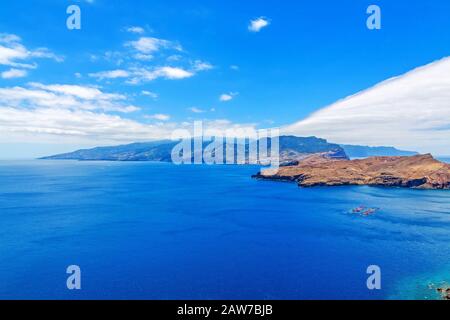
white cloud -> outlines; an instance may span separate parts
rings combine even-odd
[[[233,99],[233,96],[229,94],[222,94],[219,98],[220,101],[224,102],[229,101]]]
[[[144,91],[141,92],[142,95],[151,97],[152,99],[156,99],[158,98],[158,94],[157,94],[153,92],[144,90]]]
[[[237,71],[239,70],[239,66],[235,65],[231,65],[230,68],[231,69]]]
[[[89,74],[89,76],[100,80],[104,80],[124,78],[127,84],[137,85],[146,82],[158,79],[175,80],[190,78],[200,72],[210,70],[215,67],[207,61],[188,59],[183,60],[183,56],[177,53],[183,50],[180,44],[172,41],[150,37],[140,37],[138,40],[126,42],[124,46],[130,49],[123,51],[109,51],[102,55],[91,55],[91,61],[96,62],[100,57],[119,66],[119,69],[107,70]],[[155,64],[151,66],[147,63],[152,60],[157,60],[159,65]],[[165,60],[167,65],[161,64]],[[175,55],[173,51],[177,51]]]
[[[182,56],[177,54],[173,55],[169,55],[171,56],[167,57],[167,61],[173,62],[176,61],[180,61],[182,58]]]
[[[29,109],[20,109],[0,106],[0,143],[74,144],[95,146],[119,144],[160,139],[170,139],[175,129],[193,130],[193,122],[173,123],[158,119],[161,122],[146,124],[118,116],[82,110],[53,109],[49,108]],[[237,124],[224,119],[203,122],[205,130],[221,133],[225,133],[228,128],[247,130],[254,128],[254,124]]]
[[[450,57],[449,57],[383,82],[369,89],[346,98],[320,110],[307,118],[283,129],[285,133],[301,135],[314,135],[328,139],[332,142],[368,145],[392,145],[396,147],[423,152],[432,152],[439,155],[450,155]]]
[[[31,61],[35,58],[45,59],[52,59],[58,62],[64,61],[62,57],[56,55],[47,49],[45,48],[40,48],[33,50],[26,48],[21,42],[21,38],[16,35],[8,34],[0,33],[0,65],[4,65],[16,68],[21,68],[34,69],[38,66],[35,62]]]
[[[113,63],[117,66],[120,66],[125,62],[126,56],[123,52],[117,51],[106,51],[103,56],[104,59],[109,62]]]
[[[126,96],[120,94],[110,93],[105,93],[94,87],[71,85],[62,85],[58,84],[50,85],[46,85],[39,83],[31,83],[26,87],[22,87],[0,88],[0,107],[9,107],[23,109],[36,109],[41,108],[58,109],[81,110],[88,110],[92,111],[96,110],[111,111],[126,113],[138,111],[141,108],[124,103]]]
[[[142,53],[146,54],[150,54],[158,51],[161,49],[173,49],[178,51],[182,51],[182,47],[178,44],[167,40],[150,37],[141,37],[139,40],[126,43],[126,46],[130,46],[136,50]]]
[[[10,143],[78,145],[86,146],[119,144],[137,141],[146,141],[156,139],[169,139],[175,129],[192,129],[192,123],[187,122],[179,123],[169,122],[171,115],[163,114],[146,115],[147,119],[158,120],[151,123],[144,123],[128,118],[128,113],[139,110],[139,108],[130,104],[126,95],[105,92],[97,86],[62,84],[45,84],[34,82],[24,86],[6,87],[0,88],[0,143]],[[238,128],[243,125],[232,123],[226,120],[205,121],[205,129],[219,129]],[[151,91],[142,91],[143,96],[156,97]]]
[[[225,102],[231,101],[234,97],[238,95],[238,93],[234,93],[232,92],[230,93],[222,94],[219,98],[220,101]]]
[[[153,115],[149,115],[145,116],[145,118],[150,119],[158,120],[161,121],[167,121],[171,119],[170,115],[164,114],[155,114]]]
[[[134,59],[144,61],[149,61],[153,59],[154,57],[153,55],[138,53],[133,55]]]
[[[117,115],[107,114],[103,112],[119,112],[126,113],[139,110],[139,108],[129,104],[125,95],[114,93],[106,93],[95,87],[85,86],[55,84],[47,85],[39,83],[29,83],[27,87],[20,87],[0,88],[0,142],[9,143],[13,142],[64,143],[70,142],[79,143],[86,142],[94,144],[110,141],[116,141],[160,138],[170,136],[171,127],[161,128],[156,125],[146,125],[129,119],[125,119]]]
[[[138,67],[133,67],[128,70],[115,70],[105,71],[94,73],[89,74],[89,76],[101,80],[107,79],[128,78],[127,83],[132,84],[139,84],[143,82],[153,81],[160,78],[170,80],[178,80],[193,77],[195,74],[195,70],[192,71],[177,67],[164,66],[150,69],[144,67],[136,68]]]
[[[182,79],[192,77],[194,74],[192,72],[185,70],[181,68],[173,67],[160,67],[162,68],[157,68],[154,72],[154,74],[158,76],[156,77],[161,77],[169,79]]]
[[[189,108],[190,111],[194,113],[202,113],[206,112],[202,109],[196,107],[193,107]]]
[[[46,48],[39,48],[35,50],[30,52],[30,56],[34,58],[43,58],[52,59],[56,61],[57,62],[63,62],[64,60],[64,58],[55,54],[48,49]]]
[[[132,78],[128,82],[131,84],[138,84],[142,82],[151,81],[161,78],[171,80],[178,80],[192,77],[194,74],[193,72],[185,70],[181,68],[174,67],[170,67],[166,66],[167,67],[158,67],[154,69],[135,68],[131,70]]]
[[[113,94],[105,93],[95,87],[74,85],[62,85],[60,84],[46,85],[39,83],[29,83],[30,87],[46,90],[52,92],[68,95],[74,96],[81,99],[92,100],[123,100],[127,98],[123,95],[119,94]]]
[[[200,61],[201,60],[196,60],[193,65],[193,69],[196,71],[205,71],[210,70],[214,68],[214,66],[208,62]]]
[[[17,78],[26,77],[28,73],[27,72],[26,70],[14,69],[15,68],[8,70],[1,73],[1,77],[4,79],[8,79]]]
[[[256,132],[256,125],[252,123],[244,124],[237,124],[230,121],[226,119],[218,119],[214,120],[208,121],[203,121],[203,130],[204,136],[214,136],[221,137],[219,136],[228,137],[226,136],[233,137],[245,137],[247,138]]]
[[[76,143],[85,143],[98,144],[121,141],[128,141],[154,139],[158,139],[168,137],[173,129],[171,126],[163,127],[152,125],[144,124],[115,115],[111,115],[82,110],[75,110],[44,108],[34,109],[21,109],[6,107],[0,107],[0,142],[38,142],[40,143],[51,142],[63,143],[69,141]]]
[[[105,79],[110,79],[125,78],[130,76],[129,72],[125,70],[118,69],[116,70],[105,71],[94,73],[90,73],[89,76],[95,78],[102,80]]]
[[[125,30],[128,32],[137,34],[141,34],[145,33],[145,32],[144,28],[137,26],[131,26],[133,27],[129,27]]]
[[[13,34],[1,33],[0,34],[0,43],[10,44],[19,43],[23,40],[18,36]]]
[[[248,27],[248,30],[252,32],[258,32],[263,28],[267,27],[270,23],[270,22],[267,18],[263,17],[260,17],[256,19],[250,21],[250,23]]]

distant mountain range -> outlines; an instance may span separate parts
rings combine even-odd
[[[409,155],[417,154],[412,152],[401,151],[390,147],[372,147],[340,145],[328,142],[327,140],[315,137],[307,137],[281,136],[279,140],[280,158],[282,165],[292,164],[302,159],[306,156],[319,153],[324,155],[329,158],[338,159],[348,159],[348,157],[361,157],[381,155]],[[79,150],[69,153],[55,155],[42,158],[49,160],[77,160],[94,161],[98,160],[115,161],[150,161],[171,162],[171,153],[173,149],[180,141],[162,140],[157,141],[106,147],[98,147],[91,149],[85,149]],[[203,149],[211,143],[209,142],[203,142]],[[237,143],[230,147],[234,148],[236,157]],[[249,147],[248,142],[244,145],[247,153]],[[226,149],[225,143],[222,148]],[[268,144],[271,144],[270,138]]]
[[[349,158],[362,158],[376,156],[410,156],[417,155],[417,152],[409,151],[399,150],[393,147],[374,147],[354,145],[340,145],[345,151]]]
[[[171,152],[174,146],[178,143],[170,140],[162,140],[160,141],[142,143],[134,143],[125,145],[102,147],[98,147],[90,149],[83,149],[68,153],[60,154],[42,158],[40,159],[63,160],[89,160],[94,161],[98,160],[115,161],[152,161],[171,162]]]
[[[171,153],[173,149],[180,141],[163,140],[145,143],[136,143],[125,145],[78,150],[70,153],[60,154],[42,158],[42,159],[61,160],[98,160],[121,161],[152,161],[171,162]],[[318,153],[325,153],[330,157],[334,158],[347,159],[344,149],[337,144],[328,143],[326,140],[314,137],[305,137],[281,136],[279,140],[280,156],[282,162],[289,162],[298,160],[307,155]],[[235,152],[236,157],[238,144],[236,142],[231,146]],[[248,152],[249,146],[248,141],[245,145],[246,154]],[[209,142],[203,142],[203,149],[211,143]],[[226,150],[227,144],[223,143],[223,149]],[[271,146],[271,138],[267,144]],[[194,156],[194,152],[192,152],[192,159]],[[261,140],[257,142],[261,144]]]

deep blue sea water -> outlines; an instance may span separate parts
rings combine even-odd
[[[249,177],[259,170],[255,166],[177,166],[159,163],[83,162],[67,161],[32,161],[12,162],[0,161],[0,298],[20,299],[325,299],[436,298],[435,290],[427,287],[431,283],[450,282],[450,192],[366,187],[347,187],[300,189],[294,184],[254,180]],[[73,264],[80,265],[82,272],[82,291],[69,291],[66,287],[66,267]],[[383,290],[371,291],[366,288],[366,267],[373,264],[381,266]],[[381,208],[375,215],[363,217],[349,212],[359,205]]]

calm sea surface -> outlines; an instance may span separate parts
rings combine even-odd
[[[347,187],[300,189],[294,184],[252,180],[250,176],[258,171],[258,167],[242,166],[179,166],[157,163],[84,162],[66,161],[30,161],[14,162],[0,161],[0,298],[85,299],[321,299],[437,298],[433,286],[450,281],[450,191],[433,191],[364,187]],[[66,267],[75,264],[82,269],[82,291],[66,290]],[[366,267],[377,264],[382,270],[382,291],[369,291],[366,286]],[[381,208],[376,214],[366,217],[352,214],[351,210],[360,205]]]

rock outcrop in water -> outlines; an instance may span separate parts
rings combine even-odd
[[[297,182],[300,187],[328,186],[363,185],[415,188],[420,189],[450,189],[450,165],[439,161],[433,158],[430,154],[407,157],[374,157],[358,160],[337,160],[328,158],[321,155],[314,155],[306,158],[297,165],[282,167],[278,169],[270,169],[264,170],[254,176],[255,178],[273,180],[288,181]]]
[[[437,291],[441,296],[443,300],[450,300],[450,287],[441,287],[443,288],[438,288],[436,289]]]

